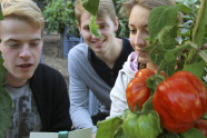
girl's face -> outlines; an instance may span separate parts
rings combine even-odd
[[[105,16],[105,18],[100,20],[101,19],[97,19],[96,24],[100,25],[99,26],[99,30],[101,34],[103,37],[101,38],[93,36],[90,32],[89,26],[90,20],[90,14],[86,12],[81,15],[80,23],[78,25],[79,30],[84,40],[89,46],[96,54],[103,54],[110,50],[111,43],[115,37],[114,32],[117,31],[118,27],[118,20],[117,18],[116,22],[112,21],[110,17],[109,16]]]
[[[142,50],[148,46],[148,42],[144,39],[149,38],[148,25],[148,20],[150,12],[150,10],[144,7],[137,5],[135,5],[132,9],[129,18],[129,28],[130,32],[129,39],[130,37],[130,42],[133,48],[138,55],[138,61],[144,63],[146,63],[150,61],[149,54],[145,52],[142,52]]]

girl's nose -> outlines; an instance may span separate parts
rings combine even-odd
[[[146,42],[146,41],[143,34],[142,35],[141,31],[137,31],[137,33],[135,39],[135,43],[134,41],[135,45],[141,46],[145,46]]]

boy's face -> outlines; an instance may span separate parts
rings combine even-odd
[[[35,28],[30,24],[24,21],[18,19],[6,18],[4,20],[0,21],[0,37],[1,41],[0,46],[0,51],[2,52],[2,56],[4,60],[3,64],[6,69],[7,69],[8,73],[6,79],[7,84],[8,84],[15,87],[19,87],[23,85],[26,81],[32,77],[40,61],[41,54],[42,48],[43,43],[41,33],[41,29],[39,28]]]
[[[99,30],[101,34],[103,37],[101,38],[93,36],[90,32],[89,26],[90,22],[90,14],[86,12],[81,15],[81,22],[82,23],[78,24],[79,30],[84,40],[95,53],[100,54],[106,53],[110,48],[109,46],[110,46],[112,41],[115,37],[114,32],[117,31],[118,27],[118,20],[115,22],[111,20],[107,14],[104,19],[97,19],[96,24],[100,25],[99,26]]]
[[[149,54],[145,52],[142,52],[142,50],[148,46],[148,42],[144,39],[149,38],[148,25],[148,20],[150,12],[150,10],[141,6],[137,5],[135,5],[132,9],[129,18],[129,28],[130,32],[129,39],[130,37],[130,42],[132,46],[135,51],[139,56],[138,61],[144,63],[145,63],[149,62],[150,58],[149,59]]]

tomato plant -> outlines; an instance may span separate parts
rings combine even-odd
[[[170,77],[165,80],[158,85],[156,93],[154,94],[153,103],[154,108],[158,113],[160,117],[163,127],[170,131],[178,133],[179,132],[183,132],[191,128],[196,120],[198,120],[207,110],[207,93],[205,85],[194,75],[188,72],[184,71],[178,71]]]

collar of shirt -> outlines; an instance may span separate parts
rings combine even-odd
[[[126,39],[122,39],[123,43],[122,48],[122,50],[114,65],[114,67],[112,69],[107,66],[102,60],[101,61],[89,47],[88,50],[88,57],[89,61],[97,74],[98,74],[100,78],[104,80],[110,87],[114,87],[113,86],[118,75],[119,70],[122,69],[123,64],[127,59],[128,55],[132,52],[132,48],[128,40]]]

